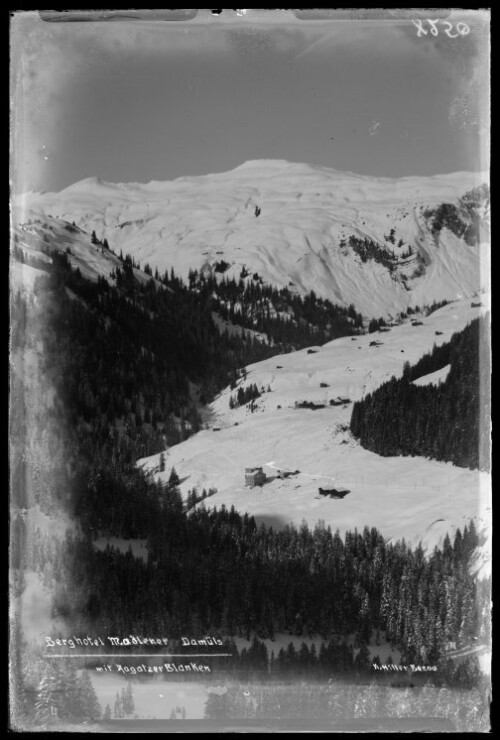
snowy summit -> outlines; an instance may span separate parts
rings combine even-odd
[[[487,258],[480,246],[486,245],[489,201],[483,191],[474,206],[483,224],[474,244],[461,235],[475,215],[464,206],[464,196],[487,183],[485,174],[462,172],[431,177],[377,178],[281,160],[253,160],[227,172],[163,182],[111,184],[94,177],[82,180],[58,193],[30,193],[18,197],[16,204],[21,210],[20,222],[32,215],[57,216],[107,240],[112,249],[158,267],[160,271],[173,267],[176,273],[186,279],[191,268],[211,267],[222,260],[228,264],[226,276],[238,278],[244,266],[250,274],[257,273],[265,283],[292,289],[303,295],[314,289],[316,294],[340,304],[354,303],[357,310],[369,316],[393,315],[411,305],[420,305],[438,300],[471,296],[482,287],[481,282],[487,272]]]

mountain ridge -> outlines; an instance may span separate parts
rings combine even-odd
[[[348,170],[339,170],[335,168],[321,165],[311,165],[305,162],[298,162],[282,159],[263,158],[261,159],[247,160],[229,170],[198,175],[183,175],[175,178],[164,180],[153,180],[146,182],[117,182],[106,180],[97,176],[90,176],[74,182],[58,191],[29,191],[19,194],[18,198],[26,194],[43,195],[62,193],[83,183],[111,186],[136,186],[141,189],[150,186],[189,180],[197,180],[243,172],[263,167],[267,167],[273,170],[297,168],[334,175],[348,176],[353,179],[368,180],[383,182],[409,182],[422,183],[431,181],[442,182],[446,180],[475,178],[479,182],[486,182],[490,179],[487,171],[473,171],[463,170],[446,173],[438,173],[434,175],[406,175],[399,177],[383,177],[367,175]]]
[[[444,204],[452,204],[466,225],[471,219],[460,203],[465,194],[484,185],[484,173],[453,173],[433,177],[375,178],[283,160],[250,160],[228,172],[149,183],[110,183],[89,177],[57,193],[30,193],[17,197],[18,221],[29,216],[56,216],[108,240],[111,247],[161,270],[173,267],[176,273],[186,279],[190,269],[213,269],[222,258],[227,265],[227,276],[237,279],[243,270],[278,288],[292,286],[301,296],[313,290],[320,296],[345,305],[353,305],[366,316],[394,315],[412,305],[473,296],[483,285],[485,250],[475,248],[488,243],[488,206],[485,198],[476,205],[482,224],[474,247],[445,228],[436,233],[431,215]],[[368,251],[361,243],[370,242]]]

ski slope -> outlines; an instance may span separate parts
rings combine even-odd
[[[353,402],[374,389],[393,375],[401,376],[405,360],[414,363],[434,346],[448,341],[453,333],[462,329],[486,307],[473,308],[470,301],[458,301],[422,318],[423,326],[414,326],[407,322],[383,332],[337,339],[323,346],[277,356],[248,367],[245,385],[254,384],[268,390],[258,399],[253,413],[246,407],[229,409],[230,388],[226,388],[211,405],[213,416],[209,427],[165,452],[165,473],[159,473],[159,455],[143,459],[138,464],[166,482],[173,466],[182,481],[181,490],[185,496],[190,489],[216,488],[218,493],[201,504],[210,507],[231,506],[273,526],[298,525],[304,520],[313,528],[321,519],[334,530],[362,529],[365,525],[377,527],[387,539],[403,539],[412,544],[421,540],[427,549],[441,542],[446,532],[465,525],[472,518],[487,540],[477,562],[477,570],[484,574],[489,570],[489,540],[491,507],[489,474],[419,457],[382,457],[361,447],[348,431]],[[244,467],[263,466],[270,479],[262,488],[245,488]],[[348,488],[350,492],[342,501],[319,496],[318,488]],[[305,401],[326,407],[317,409],[299,408],[294,404]],[[277,470],[301,472],[284,479],[277,477]],[[330,407],[329,401],[340,398],[347,402]],[[376,339],[380,346],[369,346]]]

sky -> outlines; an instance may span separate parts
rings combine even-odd
[[[203,10],[190,21],[134,20],[93,21],[89,19],[46,22],[35,11],[14,12],[11,22],[11,180],[15,191],[37,190],[58,191],[88,176],[112,182],[149,182],[230,170],[250,159],[283,159],[379,177],[425,176],[465,170],[479,171],[489,168],[489,14],[485,11],[456,11],[447,18],[457,38],[449,38],[441,21],[434,36],[426,19],[421,22],[425,35],[409,17],[359,20],[304,21],[284,12],[263,11],[238,17],[232,10],[216,17]],[[468,34],[457,35],[456,22],[467,22]]]

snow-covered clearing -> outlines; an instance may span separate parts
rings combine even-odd
[[[446,380],[451,367],[449,364],[434,372],[430,373],[415,380],[413,382],[414,385],[421,386],[433,384],[434,385],[438,385]]]
[[[449,463],[417,457],[381,457],[361,447],[348,431],[353,402],[392,376],[401,377],[405,360],[414,363],[435,344],[447,343],[453,333],[462,329],[485,308],[472,307],[469,300],[447,305],[422,319],[422,325],[401,324],[386,332],[337,339],[310,353],[307,349],[274,357],[247,367],[247,381],[239,381],[244,386],[254,383],[260,388],[272,388],[256,400],[257,409],[252,413],[245,407],[229,409],[229,396],[235,393],[227,387],[212,404],[214,426],[221,430],[204,429],[184,442],[167,450],[165,472],[156,475],[166,481],[173,466],[183,482],[180,488],[185,496],[189,489],[217,488],[218,493],[200,505],[211,507],[231,506],[273,526],[282,527],[289,523],[301,524],[303,519],[312,527],[320,520],[342,533],[355,527],[376,526],[387,539],[404,539],[415,545],[420,539],[428,549],[441,542],[446,532],[465,525],[472,517],[487,539],[476,566],[483,575],[489,571],[489,542],[491,515],[490,479],[487,473],[461,468]],[[244,467],[263,466],[270,479],[263,487],[245,488]],[[342,500],[319,497],[318,487],[345,487],[351,492]],[[138,462],[147,470],[159,466],[159,454]],[[295,402],[310,401],[325,408],[297,408]],[[277,478],[277,469],[301,473],[284,479]],[[346,403],[330,407],[329,401],[340,398]],[[382,343],[378,346],[369,346],[374,339]]]

